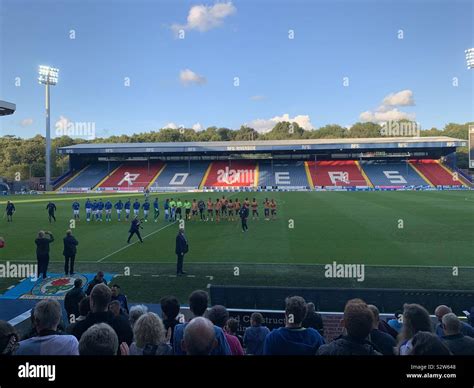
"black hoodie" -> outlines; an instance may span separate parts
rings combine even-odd
[[[381,353],[377,352],[374,347],[369,341],[365,340],[360,341],[360,340],[353,338],[349,336],[342,336],[342,335],[334,339],[330,344],[323,345],[319,348],[316,354],[324,356],[362,356],[366,355],[368,356],[381,355]]]

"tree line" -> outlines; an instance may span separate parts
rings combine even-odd
[[[57,137],[52,139],[52,176],[59,176],[68,170],[68,157],[64,155],[57,155],[56,148],[85,143],[128,143],[151,142],[241,141],[264,140],[313,139],[362,138],[375,138],[384,136],[384,128],[379,124],[367,122],[358,122],[348,128],[335,124],[326,125],[317,129],[306,130],[294,122],[279,122],[269,132],[261,133],[248,126],[242,126],[237,130],[225,128],[212,127],[199,131],[189,128],[165,128],[158,131],[143,132],[130,135],[115,135],[108,137],[97,137],[92,140],[88,140],[66,136]],[[26,139],[10,135],[0,137],[0,176],[9,180],[24,180],[34,177],[43,177],[45,169],[45,138],[39,135]],[[474,122],[462,124],[449,123],[442,129],[433,128],[421,131],[419,136],[446,136],[468,140],[468,129]],[[468,151],[467,147],[458,148],[458,167],[463,168],[468,168]]]

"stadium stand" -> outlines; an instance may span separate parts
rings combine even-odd
[[[91,189],[95,186],[102,180],[111,172],[116,169],[119,164],[118,162],[104,163],[97,162],[89,165],[84,169],[81,170],[73,176],[70,180],[66,181],[63,185],[57,189],[61,191],[66,191],[84,189]]]
[[[364,176],[364,172],[360,168],[356,161],[350,160],[346,161],[317,161],[319,162],[309,161],[306,164],[308,179],[311,179],[312,186],[323,187],[329,186],[330,187],[338,186],[342,187],[349,186],[371,186],[370,181]]]
[[[412,167],[409,163],[405,162],[385,163],[378,163],[370,161],[368,162],[361,162],[361,166],[371,182],[376,187],[395,187],[418,186],[427,186],[428,184]]]
[[[199,186],[209,165],[209,162],[195,161],[189,164],[186,162],[168,162],[163,171],[153,183],[150,187],[151,190],[167,191],[197,189]]]
[[[143,190],[147,188],[155,181],[157,177],[163,169],[165,163],[159,162],[150,162],[152,163],[140,162],[135,163],[131,162],[123,164],[113,172],[104,180],[99,183],[96,188],[99,190],[116,190],[118,189],[126,191],[131,190]]]
[[[249,160],[233,160],[231,161],[220,161],[212,162],[209,166],[205,176],[201,185],[201,187],[248,187],[256,186],[258,181],[258,167],[255,161]]]
[[[435,160],[413,160],[409,162],[418,172],[420,174],[434,186],[463,186],[462,182],[454,177],[452,173],[445,167],[441,165],[439,161]]]
[[[309,186],[305,170],[305,166],[303,161],[274,161],[273,164],[269,161],[261,161],[258,166],[259,172],[259,177],[258,186],[263,187],[267,186],[290,187],[305,187]]]

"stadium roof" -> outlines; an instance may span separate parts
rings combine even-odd
[[[0,116],[10,115],[14,113],[16,109],[16,105],[15,104],[0,100]]]
[[[58,153],[63,154],[143,154],[185,154],[189,155],[208,154],[227,154],[235,152],[244,153],[271,153],[296,152],[300,153],[309,152],[347,150],[370,150],[374,151],[388,149],[430,149],[453,148],[467,145],[467,141],[448,137],[405,137],[387,138],[364,138],[281,140],[233,141],[207,142],[170,142],[148,143],[97,143],[81,144],[58,148]]]

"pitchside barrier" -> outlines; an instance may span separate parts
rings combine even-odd
[[[343,311],[346,301],[355,298],[362,298],[366,303],[376,305],[381,312],[394,312],[402,309],[404,303],[417,303],[423,305],[431,314],[438,305],[443,304],[451,307],[456,315],[461,315],[465,309],[469,311],[474,304],[474,291],[462,290],[458,291],[413,289],[390,289],[376,288],[370,289],[348,288],[309,288],[287,287],[276,287],[228,286],[211,285],[210,290],[212,305],[220,304],[229,308],[250,309],[281,309],[284,305],[285,298],[289,296],[301,296],[308,302],[313,302],[319,311]]]

